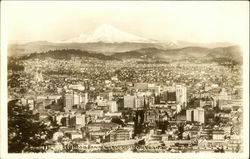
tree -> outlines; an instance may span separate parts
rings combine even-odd
[[[35,121],[35,117],[29,109],[28,106],[23,106],[19,104],[18,105],[18,100],[13,100],[8,103],[8,152],[10,153],[31,152],[42,152],[46,151],[43,148],[44,144],[46,140],[52,137],[53,131],[47,128],[47,126],[40,122],[36,120]]]
[[[179,131],[178,135],[179,139],[182,139],[183,138],[184,126],[185,125],[181,124],[178,126],[178,131]]]
[[[124,126],[124,122],[119,118],[112,118],[111,122]]]

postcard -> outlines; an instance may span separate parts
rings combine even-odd
[[[249,157],[249,134],[248,130],[249,122],[249,2],[244,1],[125,1],[21,1],[3,1],[1,7],[1,143],[1,159],[20,158],[125,158],[240,158],[244,159]]]

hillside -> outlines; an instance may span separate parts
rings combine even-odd
[[[132,43],[128,42],[118,43],[105,43],[101,42],[93,43],[57,43],[45,42],[37,41],[39,42],[34,42],[23,44],[10,44],[8,47],[8,56],[20,56],[27,55],[31,53],[38,52],[36,53],[45,52],[51,50],[75,49],[92,52],[102,53],[106,55],[110,55],[114,53],[131,51],[145,48],[149,48],[153,47],[155,48],[162,49],[168,48],[168,44],[158,43]]]
[[[239,47],[237,46],[231,46],[229,47],[220,47],[211,49],[202,47],[189,47],[177,49],[170,49],[166,50],[154,48],[150,48],[140,49],[132,51],[120,53],[116,53],[112,55],[112,57],[120,59],[151,59],[164,61],[169,59],[178,60],[186,59],[187,58],[198,59],[205,62],[220,62],[218,63],[225,62],[229,62],[233,61],[237,63],[242,63],[243,58]]]
[[[220,47],[211,49],[202,47],[189,47],[177,49],[168,49],[166,50],[152,47],[148,48],[138,49],[132,51],[120,52],[113,53],[112,55],[106,55],[102,53],[91,52],[89,51],[85,51],[78,49],[65,49],[53,50],[45,51],[41,53],[37,53],[35,52],[29,55],[25,55],[20,58],[24,59],[28,59],[37,58],[42,59],[49,58],[60,59],[64,59],[68,60],[74,57],[88,57],[95,58],[101,60],[120,60],[133,59],[142,61],[145,60],[165,61],[172,60],[194,59],[198,59],[202,62],[219,62],[217,63],[231,62],[242,63],[242,54],[238,46],[231,46],[229,47]]]
[[[20,57],[20,59],[24,60],[29,59],[36,59],[34,58],[42,59],[51,58],[56,59],[60,59],[69,60],[73,57],[86,57],[95,58],[101,60],[117,60],[113,57],[104,55],[100,53],[90,53],[86,51],[79,50],[73,49],[65,49],[61,50],[51,50],[46,52],[38,53],[34,53]]]

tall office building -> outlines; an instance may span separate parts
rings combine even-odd
[[[176,88],[176,98],[177,104],[178,102],[181,106],[186,107],[187,103],[187,90],[185,86],[183,85],[177,85],[175,86]]]
[[[117,112],[118,110],[118,106],[116,102],[117,101],[108,101],[107,103],[109,107],[109,111],[112,112]]]
[[[194,121],[193,114],[193,110],[191,109],[187,109],[186,112],[186,120],[188,121],[192,121],[193,122]]]
[[[127,95],[125,96],[124,97],[124,108],[134,108],[135,107],[136,97],[134,96]]]
[[[73,93],[73,105],[79,105],[80,103],[80,98],[79,94],[75,93]]]
[[[85,126],[86,123],[85,114],[77,114],[72,116],[71,116],[69,120],[69,125],[72,126],[76,127],[78,129],[84,126]]]
[[[74,104],[74,99],[73,94],[65,94],[64,97],[64,108],[66,112],[67,112],[72,109],[72,107]]]
[[[75,118],[76,122],[75,123],[77,127],[81,127],[85,126],[86,123],[85,114],[79,114],[75,116],[76,120]]]
[[[141,96],[143,97],[135,97],[135,103],[134,107],[137,108],[143,108],[145,104],[145,97]]]
[[[162,100],[166,102],[167,102],[168,98],[168,92],[167,91],[163,91],[161,94]]]
[[[88,103],[88,93],[84,92],[86,93],[81,93],[80,96],[80,100],[81,108],[86,108],[86,104]]]
[[[88,102],[88,93],[82,93],[74,92],[71,94],[72,93],[68,94],[65,94],[64,97],[64,104],[65,110],[71,110],[73,105],[77,105],[78,109],[80,106],[81,108],[85,107]]]
[[[204,109],[200,108],[196,108],[198,109],[194,109],[194,120],[200,122],[200,123],[204,123],[205,121],[205,113]]]
[[[198,109],[190,109],[186,110],[186,120],[189,121],[194,122],[194,121],[202,123],[205,123],[205,113],[204,109],[200,108],[196,108]]]

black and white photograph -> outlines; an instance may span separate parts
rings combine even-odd
[[[1,134],[1,158],[12,158],[53,157],[68,158],[72,157],[91,158],[165,158],[171,156],[175,158],[211,158],[215,157],[247,159],[249,155],[249,58],[249,1],[154,1],[32,1],[2,1],[1,6]]]

